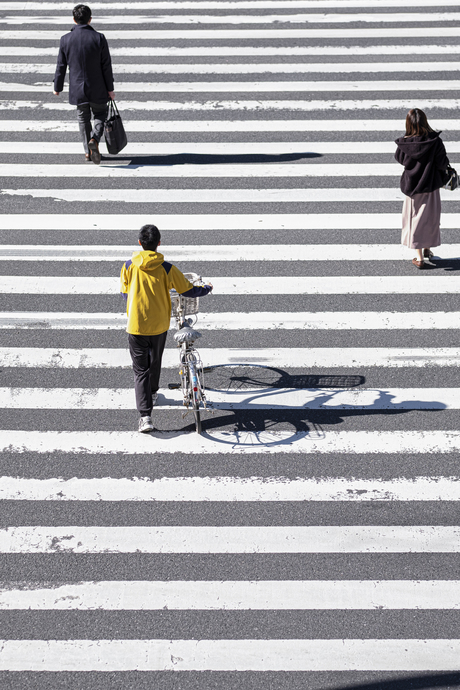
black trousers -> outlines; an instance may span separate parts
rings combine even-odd
[[[107,119],[108,109],[107,104],[85,103],[77,106],[77,115],[82,142],[85,153],[89,153],[88,145],[89,139],[94,138],[98,143],[103,135],[105,119]],[[94,118],[94,128],[91,127],[91,110]]]
[[[136,402],[136,406],[141,416],[147,416],[151,414],[152,410],[152,393],[158,392],[162,357],[165,346],[167,332],[161,334],[148,336],[128,334],[128,339],[129,349],[133,365]]]

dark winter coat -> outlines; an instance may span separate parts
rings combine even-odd
[[[395,142],[398,147],[395,154],[395,159],[405,167],[400,183],[400,189],[407,196],[412,197],[417,194],[431,192],[441,188],[444,183],[442,174],[449,164],[444,144],[438,132],[430,132],[425,136],[400,137]]]
[[[67,65],[69,66],[69,102],[74,105],[89,103],[105,104],[109,100],[108,91],[114,90],[111,60],[107,41],[104,35],[94,30],[89,24],[84,25],[77,25],[68,33],[61,37],[54,82],[54,91],[61,92],[63,88]]]

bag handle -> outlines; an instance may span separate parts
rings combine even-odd
[[[110,98],[109,105],[109,116],[110,118],[115,116],[115,114],[119,117],[120,117],[117,105],[116,104],[115,100],[111,99]]]

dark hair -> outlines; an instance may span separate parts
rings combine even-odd
[[[434,131],[428,123],[426,115],[420,108],[415,108],[408,111],[406,118],[406,136],[422,136]]]
[[[144,225],[140,230],[139,237],[143,250],[147,250],[156,251],[156,250],[161,239],[161,235],[159,229],[154,225]]]
[[[88,24],[92,16],[91,10],[88,6],[81,4],[74,6],[73,12],[73,16],[76,23],[81,25]]]

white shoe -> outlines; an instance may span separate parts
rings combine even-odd
[[[152,421],[150,416],[144,416],[140,418],[139,423],[139,427],[138,429],[140,433],[147,433],[153,431],[154,427],[153,426]]]
[[[156,393],[152,393],[152,406],[155,406],[157,404],[158,398],[158,392],[154,392]]]

